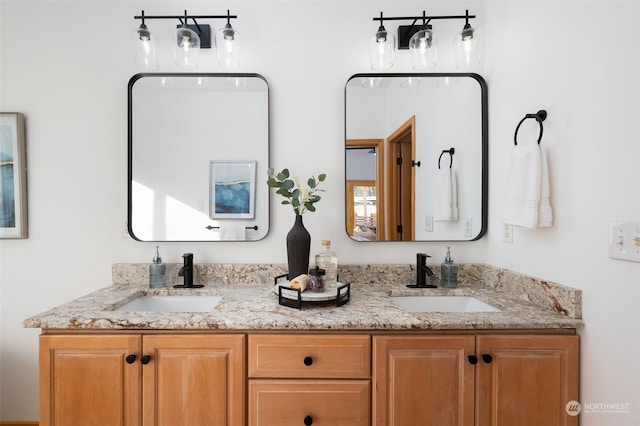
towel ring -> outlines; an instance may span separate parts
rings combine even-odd
[[[438,169],[440,169],[440,163],[442,155],[446,153],[450,154],[450,169],[452,166],[453,156],[455,152],[455,147],[454,149],[453,147],[448,150],[443,150],[440,155],[438,161]]]
[[[206,229],[211,230],[218,230],[221,228],[218,226],[214,226],[208,225],[210,226],[206,226]],[[256,225],[252,226],[246,226],[245,229],[248,230],[258,230],[258,226]]]
[[[540,127],[540,131],[537,143],[539,144],[542,138],[543,132],[543,126],[542,122],[546,119],[547,115],[546,110],[540,110],[534,114],[526,114],[524,118],[519,122],[516,128],[514,136],[514,143],[517,147],[517,137],[518,131],[521,125],[526,119],[530,118],[534,118],[538,123]]]

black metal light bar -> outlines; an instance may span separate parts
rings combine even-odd
[[[430,16],[424,14],[424,10],[422,16],[383,17],[382,11],[380,17],[374,17],[372,21],[380,21],[382,26],[382,21],[396,21],[400,20],[409,21],[409,20],[413,21],[411,25],[400,25],[398,28],[398,49],[409,49],[409,41],[414,34],[420,29],[420,26],[415,24],[420,20],[423,20],[423,22],[427,23],[432,20],[446,20],[465,19],[467,24],[469,19],[474,19],[477,15],[469,15],[469,14],[467,9],[465,15],[452,15]]]
[[[142,20],[142,25],[146,19],[178,19],[180,23],[179,27],[184,25],[191,30],[197,33],[200,38],[201,48],[211,48],[211,27],[207,24],[198,24],[197,19],[226,19],[228,23],[232,19],[237,19],[237,15],[230,15],[228,9],[226,15],[189,15],[185,9],[185,15],[145,15],[143,9],[140,15],[135,15],[133,19]],[[188,24],[189,19],[193,21],[193,25]]]

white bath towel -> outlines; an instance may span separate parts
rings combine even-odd
[[[515,145],[512,152],[509,173],[507,181],[506,195],[503,214],[503,223],[532,229],[541,226],[551,226],[551,208],[549,200],[549,185],[546,159],[541,153],[539,145],[535,143]]]
[[[551,227],[553,218],[550,202],[550,193],[549,176],[546,153],[542,148],[540,148],[541,164],[541,190],[540,201],[538,211],[538,227]]]
[[[458,221],[458,215],[457,190],[456,175],[452,168],[442,168],[437,170],[438,174],[438,195],[436,208],[434,214],[434,221]]]
[[[240,226],[220,225],[220,240],[227,241],[242,241],[246,240],[246,230],[244,226]]]

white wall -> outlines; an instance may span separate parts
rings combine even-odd
[[[487,31],[486,74],[489,81],[490,143],[490,207],[487,263],[583,289],[583,314],[586,326],[581,333],[581,403],[629,403],[629,414],[585,413],[581,414],[581,426],[630,426],[640,424],[640,368],[636,360],[640,354],[640,264],[610,259],[607,254],[609,220],[640,219],[640,36],[633,28],[640,17],[640,2],[486,2]],[[551,179],[551,200],[555,215],[553,228],[531,231],[515,229],[513,244],[502,243],[499,231],[507,158],[517,123],[525,113],[548,110],[542,143],[548,154]]]
[[[326,192],[315,213],[305,215],[305,224],[313,235],[312,251],[320,250],[320,240],[329,238],[342,263],[413,263],[416,252],[427,251],[438,261],[443,257],[446,243],[355,243],[344,233],[343,204],[344,84],[353,73],[368,72],[366,40],[377,27],[370,20],[382,10],[388,15],[420,14],[425,2],[333,1],[178,2],[174,1],[0,1],[0,110],[26,113],[29,175],[29,239],[0,242],[1,376],[0,420],[32,420],[37,418],[37,330],[21,328],[21,319],[110,284],[111,263],[151,261],[154,243],[140,243],[121,236],[126,210],[126,83],[135,72],[126,51],[129,33],[137,26],[132,17],[144,8],[147,14],[176,14],[185,9],[198,14],[224,13],[229,6],[240,18],[235,25],[246,36],[246,58],[239,71],[261,73],[270,83],[272,165],[277,168],[289,167],[305,174],[327,173]],[[451,244],[456,261],[490,263],[583,289],[586,327],[582,334],[582,401],[595,403],[618,402],[630,404],[630,414],[584,414],[581,425],[636,425],[640,423],[639,372],[636,361],[640,356],[640,264],[607,259],[607,226],[609,219],[640,218],[640,136],[638,104],[640,65],[636,22],[639,17],[638,2],[470,2],[428,3],[429,13],[458,13],[468,6],[486,28],[486,73],[490,103],[490,222],[488,236],[479,242]],[[548,150],[552,172],[552,201],[557,219],[553,228],[541,231],[515,231],[514,244],[501,243],[499,230],[504,164],[517,122],[523,114],[541,108],[549,110],[543,143]],[[182,252],[194,252],[196,262],[258,263],[286,261],[284,238],[293,221],[293,213],[272,197],[270,234],[258,243],[168,243],[161,246],[164,261],[179,262]],[[393,72],[410,72],[409,52],[401,52]],[[452,71],[451,60],[445,55],[435,71]],[[200,69],[207,72],[221,71],[211,60]],[[163,71],[176,71],[168,58],[161,65]],[[525,33],[523,44],[514,43],[516,30]],[[64,43],[76,37],[79,51],[73,50]],[[147,22],[157,28],[170,27],[169,23]],[[588,40],[580,44],[574,40],[578,33]]]

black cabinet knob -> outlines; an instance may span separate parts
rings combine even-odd
[[[488,364],[492,362],[493,361],[493,357],[489,354],[483,354],[482,357],[483,361]]]
[[[136,355],[132,354],[131,354],[127,356],[126,356],[125,360],[127,364],[132,364],[134,363],[136,359]]]
[[[304,419],[304,424],[307,426],[311,426],[313,424],[313,420],[311,416],[306,416]]]
[[[303,361],[306,366],[311,366],[313,363],[313,358],[309,356],[306,356]]]
[[[477,364],[478,360],[477,356],[473,355],[469,355],[468,358],[469,363],[473,365]]]
[[[148,364],[150,362],[151,358],[151,356],[149,355],[143,355],[141,358],[141,363],[144,365]]]

